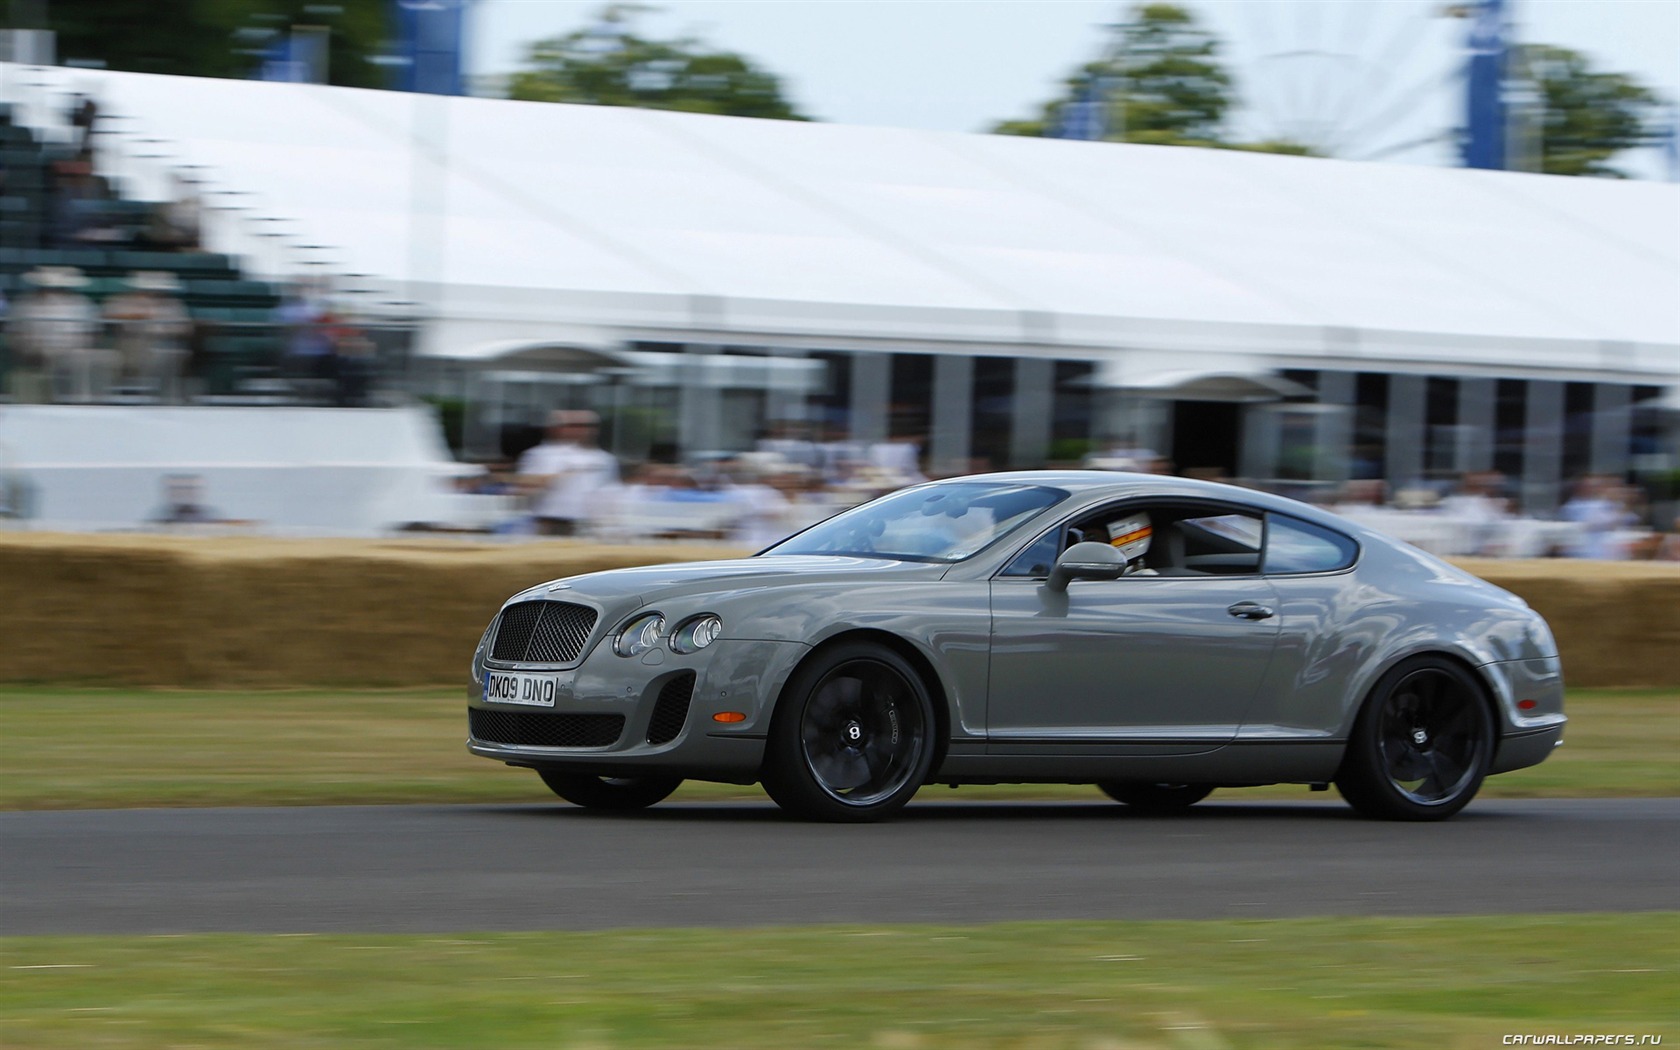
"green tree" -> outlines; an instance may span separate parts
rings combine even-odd
[[[639,4],[617,3],[605,6],[594,26],[532,44],[528,60],[529,68],[516,73],[510,83],[510,96],[517,99],[622,106],[777,119],[806,120],[784,95],[779,79],[739,54],[715,49],[692,37],[653,41],[636,34],[633,23],[638,16],[657,9]]]
[[[52,0],[45,4],[24,5],[18,23],[39,22],[55,31],[60,61],[97,61],[112,69],[181,75],[235,78],[250,76],[261,63],[260,51],[272,33],[283,32],[292,25],[321,25],[329,30],[328,81],[349,86],[379,87],[388,83],[388,73],[369,59],[379,54],[389,34],[387,0],[176,0],[162,13],[158,6],[126,0]]]
[[[1063,95],[1045,104],[1037,120],[1000,122],[993,131],[1009,134],[1044,135],[1054,130],[1063,118],[1065,107],[1096,98],[1104,107],[1105,140],[1173,144],[1212,145],[1220,140],[1220,125],[1231,102],[1231,78],[1218,61],[1219,42],[1187,9],[1170,3],[1146,3],[1131,9],[1127,21],[1117,27],[1113,46],[1103,58],[1085,65],[1068,78]]]
[[[1522,46],[1513,65],[1526,73],[1540,91],[1540,116],[1534,137],[1538,139],[1541,171],[1549,174],[1626,177],[1607,162],[1620,151],[1653,143],[1658,136],[1653,123],[1661,102],[1653,92],[1627,74],[1595,71],[1586,55],[1561,47],[1539,44]]]
[[[1227,141],[1221,125],[1234,100],[1232,78],[1220,63],[1220,41],[1185,8],[1171,3],[1145,3],[1130,9],[1127,20],[1115,27],[1114,42],[1106,56],[1083,66],[1066,80],[1064,93],[1043,105],[1037,118],[1000,122],[991,129],[996,133],[1032,136],[1050,135],[1063,123],[1068,107],[1096,99],[1102,110],[1104,140],[1229,148],[1310,156],[1313,150],[1300,144],[1278,139],[1249,143]]]

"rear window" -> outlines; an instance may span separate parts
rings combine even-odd
[[[1349,568],[1355,561],[1358,551],[1357,543],[1339,533],[1304,521],[1271,514],[1268,521],[1265,550],[1264,571],[1273,575],[1330,572]]]

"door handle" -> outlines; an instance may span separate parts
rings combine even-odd
[[[1275,610],[1268,606],[1252,601],[1241,601],[1229,607],[1228,612],[1231,616],[1251,620],[1263,620],[1275,616]]]

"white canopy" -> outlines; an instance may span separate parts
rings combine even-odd
[[[202,165],[210,186],[245,191],[253,214],[291,218],[300,240],[326,246],[338,270],[372,275],[388,291],[411,294],[431,317],[425,353],[485,359],[518,342],[616,347],[629,340],[1038,353],[1109,360],[1142,351],[1129,373],[1197,371],[1197,356],[1263,367],[1345,367],[1675,383],[1680,372],[1680,186],[1168,148],[728,118],[666,112],[76,70],[43,73],[96,96],[124,133],[107,136],[115,166],[127,140],[160,139],[177,162]]]

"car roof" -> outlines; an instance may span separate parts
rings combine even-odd
[[[1223,501],[1288,514],[1345,532],[1362,533],[1366,531],[1341,516],[1306,503],[1258,490],[1233,485],[1167,475],[1095,470],[1023,470],[948,478],[934,484],[981,481],[1008,484],[1040,485],[1064,489],[1083,503],[1131,497],[1184,497]]]

